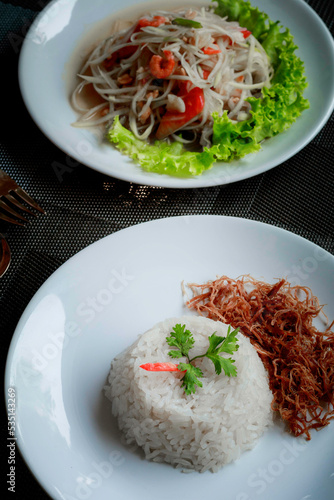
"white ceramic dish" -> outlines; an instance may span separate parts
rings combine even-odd
[[[308,144],[326,123],[334,106],[334,46],[332,37],[323,22],[303,0],[253,0],[253,4],[269,15],[272,20],[279,20],[283,26],[289,27],[299,48],[298,55],[305,63],[306,74],[309,86],[305,93],[310,102],[310,109],[303,112],[302,117],[287,131],[265,142],[261,151],[229,164],[219,163],[202,175],[191,179],[185,179],[144,172],[138,165],[112,148],[111,144],[102,144],[93,131],[74,128],[71,124],[77,118],[69,103],[71,86],[83,58],[98,39],[102,39],[110,24],[110,15],[124,15],[128,17],[149,10],[151,6],[164,5],[155,0],[142,3],[137,0],[123,0],[121,4],[115,0],[54,0],[36,18],[23,44],[19,66],[19,81],[23,99],[33,119],[47,137],[69,156],[87,166],[110,176],[140,184],[179,188],[192,188],[226,184],[242,180],[264,172],[286,161]],[[202,0],[183,0],[183,4],[203,4]],[[181,5],[179,0],[168,0],[169,7]]]
[[[181,280],[203,282],[222,274],[234,277],[247,273],[270,282],[285,276],[293,283],[309,285],[322,303],[328,303],[325,310],[331,320],[334,316],[334,257],[313,244],[291,233],[259,222],[219,216],[195,216],[163,219],[131,227],[104,238],[75,255],[50,277],[32,299],[18,324],[10,347],[6,368],[6,389],[14,386],[16,393],[16,431],[17,443],[31,471],[54,500],[108,500],[113,497],[122,500],[170,500],[171,496],[181,498],[215,498],[219,490],[227,500],[300,500],[305,499],[330,500],[332,492],[334,423],[313,434],[310,443],[294,438],[277,425],[263,436],[255,448],[217,473],[184,474],[168,465],[146,462],[140,455],[121,445],[117,426],[110,416],[110,405],[102,393],[112,358],[131,343],[140,334],[162,319],[191,313],[183,304]]]

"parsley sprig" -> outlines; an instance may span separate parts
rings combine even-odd
[[[181,381],[186,394],[188,395],[197,391],[195,386],[202,387],[202,383],[199,379],[203,377],[203,371],[192,363],[197,359],[207,357],[214,363],[215,371],[219,376],[223,370],[225,375],[234,377],[238,374],[235,365],[235,360],[231,358],[225,358],[219,355],[222,353],[232,354],[237,351],[239,347],[236,336],[239,330],[239,328],[232,331],[229,325],[226,337],[219,336],[215,333],[208,337],[209,343],[209,347],[205,353],[191,358],[189,354],[190,349],[194,346],[195,341],[191,332],[186,329],[186,325],[176,324],[171,333],[170,331],[170,336],[166,338],[167,344],[175,349],[169,351],[168,355],[174,359],[183,357],[187,357],[187,362],[181,362],[178,366],[178,371],[186,371]]]

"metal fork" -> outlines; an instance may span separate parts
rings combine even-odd
[[[0,278],[4,275],[8,268],[11,260],[11,254],[9,246],[6,240],[2,234],[0,232],[0,244],[1,242],[0,251]]]
[[[10,216],[13,216],[22,221],[27,223],[27,219],[24,217],[15,209],[11,205],[29,214],[36,215],[35,213],[30,210],[20,202],[22,201],[31,207],[44,214],[45,214],[45,211],[4,171],[0,169],[0,218],[8,222],[23,226],[23,224]]]

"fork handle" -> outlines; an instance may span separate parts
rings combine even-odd
[[[0,277],[2,277],[7,270],[10,264],[11,258],[11,253],[10,248],[6,240],[2,234],[0,233],[1,246],[0,267]]]

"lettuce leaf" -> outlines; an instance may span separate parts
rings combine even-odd
[[[107,136],[109,141],[116,144],[119,150],[140,164],[145,171],[171,175],[181,177],[195,176],[200,174],[211,167],[215,160],[213,152],[207,149],[199,153],[186,151],[181,143],[175,142],[171,144],[161,141],[157,141],[152,145],[135,137],[133,133],[121,125],[118,115],[116,116],[112,126],[109,130]]]
[[[122,152],[139,163],[145,171],[181,177],[196,176],[211,168],[216,161],[228,162],[234,159],[259,151],[263,140],[274,136],[289,128],[310,104],[302,95],[307,86],[303,63],[295,54],[297,47],[289,30],[279,25],[279,21],[274,22],[269,19],[268,15],[244,0],[219,0],[215,12],[223,17],[227,16],[230,21],[238,21],[241,26],[251,31],[264,47],[274,69],[274,74],[270,88],[263,88],[262,98],[248,98],[252,108],[249,119],[242,122],[230,121],[226,112],[221,116],[214,114],[212,146],[200,152],[189,152],[179,143],[168,144],[163,141],[157,141],[153,144],[138,140],[133,133],[122,126],[117,116],[107,134],[108,140]]]

